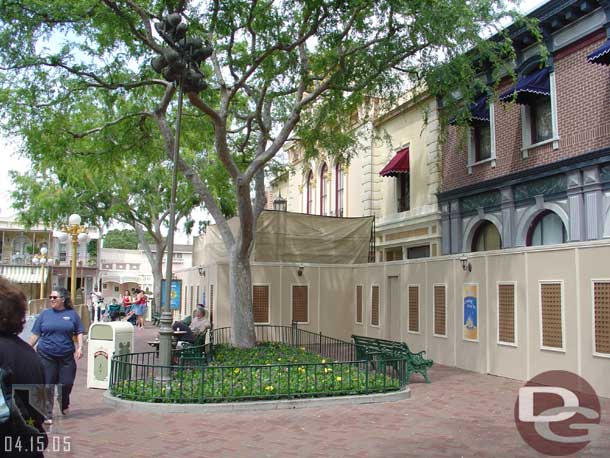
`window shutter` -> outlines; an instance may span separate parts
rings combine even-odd
[[[379,286],[372,286],[371,303],[371,324],[377,326],[379,325]]]
[[[559,348],[563,348],[562,321],[561,299],[562,287],[561,283],[546,283],[541,285],[542,339],[542,344],[544,347]]]
[[[443,285],[434,285],[434,334],[444,336],[446,336],[446,287]]]
[[[269,285],[254,285],[253,288],[253,314],[255,323],[269,323]]]
[[[363,306],[362,299],[362,287],[363,286],[360,285],[356,286],[356,323],[362,323],[362,304]]]
[[[409,313],[408,326],[409,331],[415,332],[419,332],[419,286],[408,286],[408,309]]]
[[[594,313],[595,335],[595,351],[598,353],[603,353],[610,354],[610,282],[594,282]]]
[[[300,285],[293,285],[292,290],[292,318],[293,322],[308,322],[308,287]]]
[[[500,284],[498,287],[498,338],[500,342],[509,343],[515,343],[515,289],[513,284]]]

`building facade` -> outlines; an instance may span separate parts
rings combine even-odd
[[[71,273],[72,245],[70,241],[64,241],[59,237],[60,233],[41,225],[37,225],[26,230],[14,217],[0,217],[0,274],[18,285],[28,299],[39,299],[41,294],[41,281],[44,286],[43,292],[47,295],[53,287],[64,287],[69,289],[71,284]],[[79,243],[77,255],[77,301],[83,300],[82,290],[90,291],[96,283],[98,276],[97,257],[89,254],[86,243]],[[92,227],[88,234],[90,239],[95,243],[99,237],[97,229]],[[46,260],[44,269],[39,261],[42,247],[47,249]]]
[[[481,98],[473,108],[470,126],[448,126],[442,161],[442,191],[439,196],[442,214],[442,253],[447,254],[601,239],[610,235],[610,66],[592,63],[588,58],[606,44],[610,31],[610,1],[591,2],[552,0],[529,15],[538,19],[549,54],[546,61],[541,61],[540,50],[527,30],[514,30],[512,34],[517,50],[516,83],[507,80],[500,84],[499,97]]]

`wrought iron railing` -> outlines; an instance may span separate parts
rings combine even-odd
[[[112,395],[121,399],[162,403],[200,403],[367,394],[399,390],[407,385],[407,358],[386,359],[375,361],[356,361],[355,347],[352,343],[303,330],[296,327],[263,325],[256,327],[257,341],[290,345],[305,351],[317,353],[323,357],[319,362],[295,362],[226,366],[212,364],[206,365],[206,357],[193,357],[191,348],[187,354],[182,351],[174,351],[172,357],[175,364],[170,366],[160,366],[156,352],[116,355],[112,358],[109,390]],[[231,328],[218,328],[211,333],[207,350],[230,342]]]

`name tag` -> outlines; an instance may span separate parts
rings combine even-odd
[[[71,320],[71,317],[67,316],[63,316],[63,319],[68,321]]]

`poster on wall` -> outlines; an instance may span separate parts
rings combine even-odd
[[[463,336],[464,340],[473,341],[479,341],[478,330],[478,284],[464,284],[463,305]]]
[[[175,310],[180,310],[182,285],[182,280],[171,280],[170,305],[170,309]],[[162,278],[161,285],[161,307],[163,307],[165,303],[165,296],[166,280]]]

